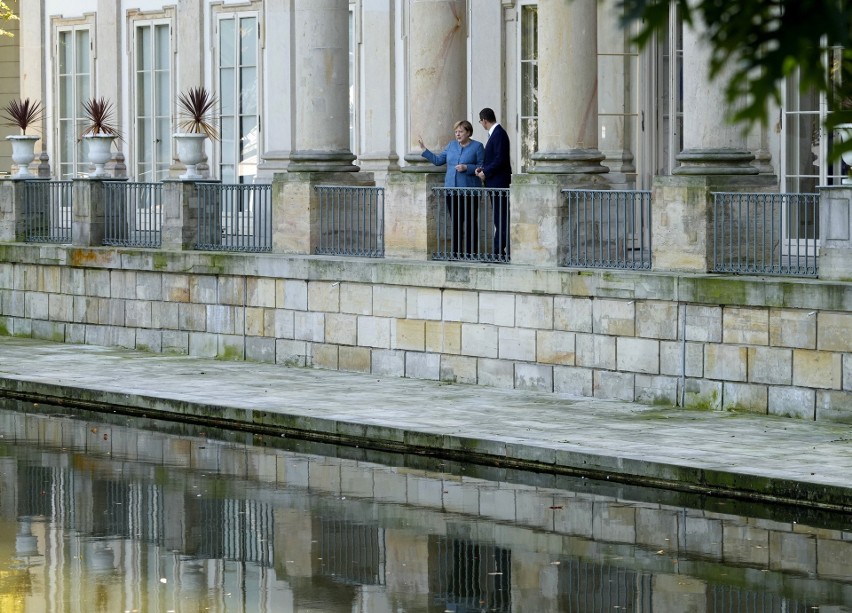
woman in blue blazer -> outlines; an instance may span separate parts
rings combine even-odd
[[[470,122],[462,120],[455,123],[454,128],[455,140],[450,142],[442,153],[436,154],[425,148],[421,137],[417,140],[423,149],[422,156],[437,166],[447,165],[444,186],[450,188],[477,188],[482,186],[482,182],[475,174],[476,169],[482,165],[484,160],[484,147],[482,143],[471,139],[473,128]],[[448,211],[452,218],[452,245],[451,258],[468,258],[477,253],[478,220],[478,199],[475,193],[465,190],[454,190],[447,194],[446,200]]]

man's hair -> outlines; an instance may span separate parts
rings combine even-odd
[[[482,120],[485,120],[491,123],[496,123],[496,117],[493,109],[486,107],[481,110],[478,117]]]

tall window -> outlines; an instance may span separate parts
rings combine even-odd
[[[171,96],[170,29],[167,23],[140,25],[136,26],[135,55],[136,76],[135,81],[135,114],[136,118],[135,151],[135,176],[138,181],[161,181],[167,177],[171,159],[171,140],[170,107]]]
[[[537,46],[538,7],[534,5],[521,5],[520,10],[520,50],[519,54],[520,64],[520,148],[521,172],[528,172],[532,154],[537,150],[538,57]]]
[[[658,115],[659,129],[657,136],[657,163],[656,175],[669,175],[678,164],[675,158],[683,149],[683,24],[677,7],[673,3],[667,34],[661,44],[662,78],[659,83]]]
[[[58,134],[58,171],[61,178],[71,178],[88,170],[79,135],[84,127],[82,102],[91,96],[91,57],[90,32],[88,28],[71,28],[58,31],[58,46],[57,50],[58,76],[57,90],[58,96],[57,112]]]
[[[258,63],[258,25],[256,16],[233,15],[219,19],[219,47],[220,129],[221,133],[220,150],[220,177],[223,183],[251,183],[256,175],[259,158]]]

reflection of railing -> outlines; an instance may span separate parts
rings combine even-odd
[[[464,612],[492,611],[499,613],[508,613],[512,611],[511,551],[492,545],[481,544],[466,540],[437,537],[430,548],[436,557],[434,566],[430,560],[430,568],[435,568],[430,573],[430,590],[445,610]]]
[[[236,184],[198,183],[198,219],[196,249],[224,251],[259,252],[272,251],[272,225],[271,184]]]
[[[509,188],[457,188],[437,187],[432,190],[438,201],[435,224],[437,233],[436,249],[432,256],[433,260],[455,260],[493,262],[506,262],[510,260],[509,226]]]
[[[25,220],[24,229],[26,242],[64,243],[71,243],[72,207],[72,181],[64,180],[62,181],[25,181],[24,186],[24,210]]]
[[[713,247],[712,272],[801,276],[817,276],[818,268],[816,243],[818,226],[819,194],[737,193],[713,193]]]
[[[709,613],[761,613],[766,612],[807,613],[822,610],[818,603],[803,603],[781,596],[770,591],[745,589],[723,585],[709,585],[707,591],[707,605],[703,610]]]
[[[186,502],[187,516],[191,522],[186,534],[186,553],[201,558],[223,559],[257,563],[270,568],[273,564],[274,536],[274,514],[271,506],[267,503],[253,500],[233,499],[206,499],[188,498]]]
[[[162,183],[153,183],[105,182],[105,212],[104,245],[147,247],[158,248],[161,244],[162,212]]]
[[[321,574],[331,577],[336,581],[356,585],[385,585],[385,563],[384,532],[377,525],[355,522],[343,519],[333,519],[321,516],[320,555],[323,561]]]
[[[322,255],[342,255],[380,258],[384,256],[384,189],[380,187],[350,186],[315,186],[319,202],[319,243],[315,252]]]
[[[637,613],[650,613],[654,611],[652,599],[652,575],[609,564],[598,564],[573,558],[560,561],[558,573],[559,579],[559,591],[565,611],[633,611]]]
[[[566,239],[567,249],[565,266],[577,267],[633,269],[647,269],[651,267],[651,200],[649,191],[591,190],[563,190],[567,203]]]

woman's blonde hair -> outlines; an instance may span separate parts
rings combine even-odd
[[[469,121],[465,120],[460,120],[455,123],[453,127],[454,130],[460,127],[464,129],[470,135],[472,135],[473,131],[472,125]]]

